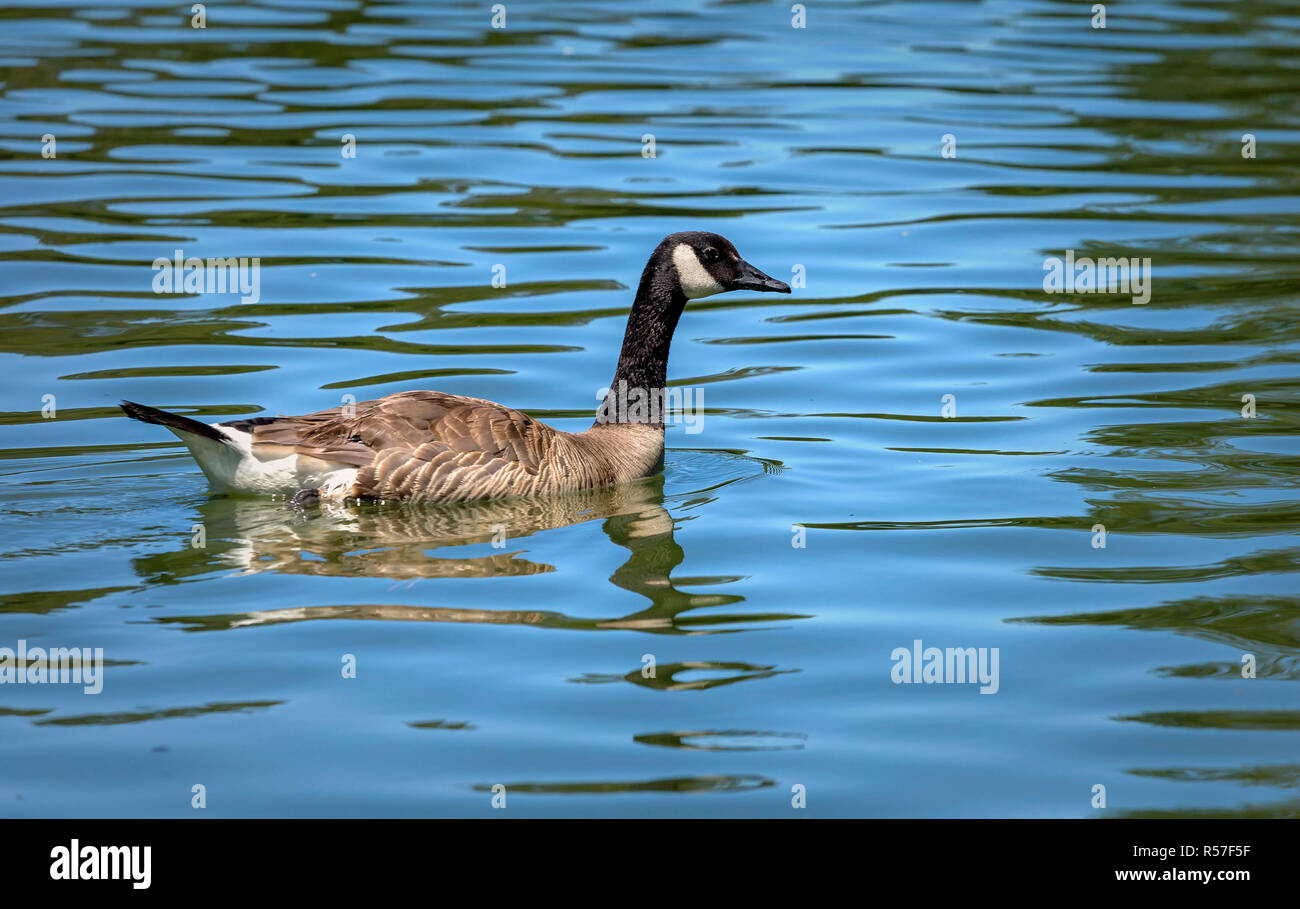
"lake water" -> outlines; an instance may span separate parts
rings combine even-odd
[[[58,0],[4,6],[0,58],[0,646],[103,648],[102,692],[71,684],[0,684],[0,816],[941,816],[1292,815],[1300,813],[1300,588],[1300,337],[1296,177],[1300,170],[1300,12],[1293,3],[1216,0],[1111,4],[1102,30],[1084,2],[810,3],[800,29],[787,2],[513,3],[496,29],[489,6],[338,0],[208,5],[205,29],[192,28],[188,5]],[[294,510],[280,503],[214,497],[184,448],[164,429],[127,420],[115,406],[123,397],[211,420],[314,410],[429,387],[501,401],[567,430],[585,429],[613,370],[631,296],[648,253],[665,233],[715,229],[761,269],[797,285],[792,296],[733,293],[692,302],[675,336],[670,381],[705,394],[702,432],[671,426],[663,476],[574,500],[455,509],[372,505]],[[184,255],[260,258],[258,300],[218,293],[155,295],[153,259]],[[1150,259],[1149,295],[1044,291],[1045,259],[1064,256]],[[998,655],[995,684],[896,681],[915,643]]]

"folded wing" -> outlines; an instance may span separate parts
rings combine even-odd
[[[357,467],[353,495],[370,498],[449,502],[527,494],[546,487],[555,473],[568,474],[568,449],[560,432],[520,412],[489,401],[431,391],[413,391],[301,416],[252,419],[223,424],[250,434],[253,454],[262,459],[280,458],[291,452],[326,464]]]

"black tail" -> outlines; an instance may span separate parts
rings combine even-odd
[[[230,439],[208,425],[184,416],[128,401],[122,401],[120,405],[123,411],[131,418],[148,423],[161,425],[228,444]]]

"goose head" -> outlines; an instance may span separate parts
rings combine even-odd
[[[771,277],[744,260],[730,241],[718,234],[706,232],[689,231],[671,234],[663,240],[656,252],[656,257],[670,267],[683,296],[689,300],[735,290],[787,293],[792,291],[787,284]]]
[[[660,394],[665,385],[669,347],[679,319],[689,300],[737,290],[790,293],[789,285],[769,276],[742,259],[732,243],[717,233],[686,231],[666,236],[654,250],[644,269],[628,319],[616,372],[597,417],[597,426],[612,422],[606,415],[611,397],[619,387],[644,389]],[[658,445],[662,451],[662,422]]]

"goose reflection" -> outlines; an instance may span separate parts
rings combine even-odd
[[[439,506],[387,504],[320,505],[302,509],[282,503],[214,497],[199,506],[196,524],[206,536],[205,547],[152,555],[136,561],[136,572],[157,583],[232,568],[236,575],[270,572],[299,575],[392,579],[397,590],[427,579],[483,578],[539,574],[556,570],[554,565],[525,558],[519,549],[490,554],[440,555],[437,550],[474,544],[510,545],[547,530],[598,520],[611,543],[630,551],[627,560],[610,575],[609,583],[648,599],[648,607],[623,617],[590,618],[543,610],[491,609],[375,603],[306,606],[215,615],[154,617],[155,622],[181,625],[189,631],[221,630],[311,620],[341,619],[526,625],[577,630],[638,630],[652,633],[695,634],[740,630],[757,622],[803,618],[798,614],[715,612],[745,600],[739,594],[686,592],[676,588],[670,574],[685,558],[674,536],[674,519],[665,506],[663,475],[628,484],[565,496]],[[691,586],[730,584],[740,579],[728,576],[691,577]]]
[[[539,532],[599,519],[607,520],[606,532],[612,540],[637,552],[654,546],[636,548],[634,542],[672,540],[673,519],[662,503],[662,477],[650,481],[565,496],[441,506],[417,506],[389,503],[330,504],[302,509],[254,500],[211,500],[205,508],[206,525],[211,534],[214,518],[222,529],[233,518],[232,545],[220,554],[223,562],[242,573],[268,572],[338,577],[384,577],[406,582],[437,578],[480,578],[537,574],[555,571],[554,565],[524,559],[518,549],[482,555],[434,556],[432,550],[485,543],[504,550]],[[677,559],[664,568],[673,568],[682,557],[676,544]]]

